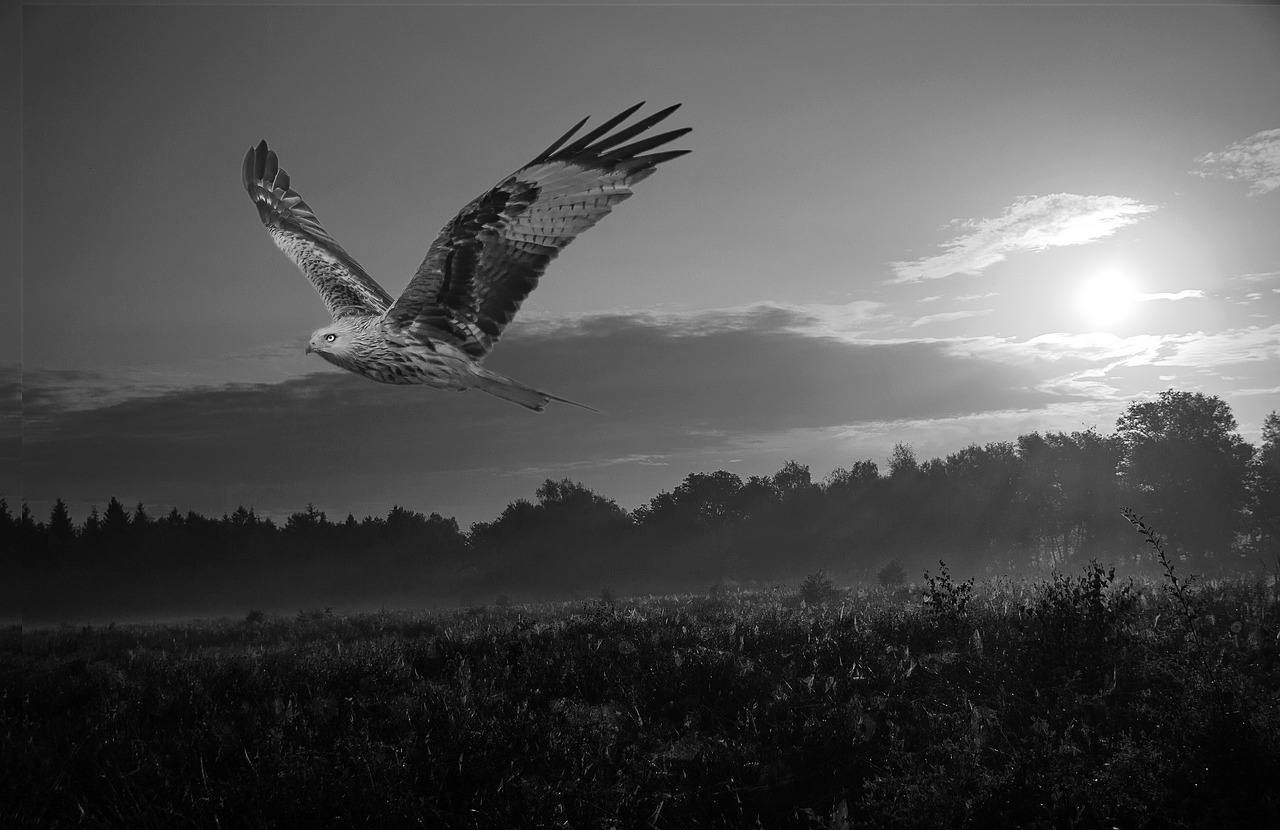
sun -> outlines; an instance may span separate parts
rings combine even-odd
[[[1076,295],[1077,310],[1091,324],[1104,329],[1113,326],[1129,316],[1138,300],[1139,293],[1132,279],[1122,269],[1110,268],[1099,272],[1081,284]]]

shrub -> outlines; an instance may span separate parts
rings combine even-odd
[[[798,591],[800,598],[808,605],[817,605],[837,600],[842,597],[842,592],[828,576],[820,570],[805,578]]]
[[[1093,682],[1099,673],[1107,670],[1118,658],[1126,631],[1138,602],[1138,595],[1131,580],[1115,587],[1115,568],[1106,569],[1095,560],[1090,560],[1082,575],[1073,577],[1056,573],[1051,580],[1037,588],[1033,604],[1024,611],[1028,624],[1039,645],[1033,652],[1041,658],[1038,668],[1042,676],[1059,674],[1064,666],[1072,666],[1081,671]]]
[[[884,587],[890,587],[903,584],[906,580],[906,572],[904,567],[899,560],[895,559],[887,563],[877,572],[876,576],[879,584]]]
[[[928,570],[924,571],[926,586],[923,592],[923,602],[930,610],[958,618],[966,615],[968,604],[972,596],[974,581],[972,577],[967,581],[959,583],[953,582],[945,562],[939,559],[940,573],[938,577],[930,577]]]

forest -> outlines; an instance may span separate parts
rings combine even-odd
[[[544,481],[531,500],[519,497],[494,518],[462,530],[455,519],[395,506],[383,517],[333,519],[309,504],[279,524],[243,506],[217,519],[178,510],[152,517],[142,503],[130,509],[115,498],[77,525],[60,499],[44,520],[0,500],[0,542],[23,556],[24,623],[207,616],[336,607],[351,610],[428,605],[485,605],[610,595],[661,594],[720,586],[769,587],[822,571],[841,584],[891,585],[913,581],[942,559],[957,576],[1042,576],[1096,560],[1113,564],[1121,574],[1156,574],[1150,551],[1120,512],[1128,507],[1158,529],[1182,571],[1221,576],[1269,567],[1280,554],[1280,415],[1267,416],[1259,447],[1243,441],[1229,406],[1216,396],[1167,389],[1154,400],[1134,403],[1117,419],[1115,432],[1028,433],[1013,440],[968,446],[943,458],[918,459],[908,443],[897,444],[884,469],[874,460],[855,461],[814,482],[808,467],[792,460],[771,476],[742,477],[726,470],[690,473],[672,491],[662,491],[632,512],[570,478]]]

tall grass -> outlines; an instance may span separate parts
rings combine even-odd
[[[22,653],[0,656],[1,824],[7,826],[190,827],[1261,827],[1280,815],[1280,673],[1276,594],[1260,581],[1235,580],[1169,591],[1160,585],[1115,581],[1114,571],[1094,564],[1043,582],[953,583],[945,572],[906,593],[882,588],[839,589],[822,574],[809,582],[811,601],[784,590],[626,599],[482,608],[455,613],[384,613],[347,616],[321,611],[177,625],[67,628],[27,635]]]

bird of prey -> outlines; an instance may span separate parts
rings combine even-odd
[[[636,138],[676,110],[676,104],[610,133],[642,106],[642,101],[574,140],[585,118],[533,160],[467,205],[442,229],[400,297],[394,300],[321,225],[313,210],[291,186],[290,179],[264,140],[248,151],[243,164],[243,182],[273,240],[314,285],[332,316],[332,323],[312,333],[307,349],[333,364],[376,381],[394,384],[421,384],[453,391],[477,389],[539,412],[551,401],[575,403],[524,385],[480,365],[554,257],[580,234],[609,213],[613,206],[632,195],[632,186],[652,174],[658,164],[688,153],[687,149],[649,152],[691,131],[687,128]]]

